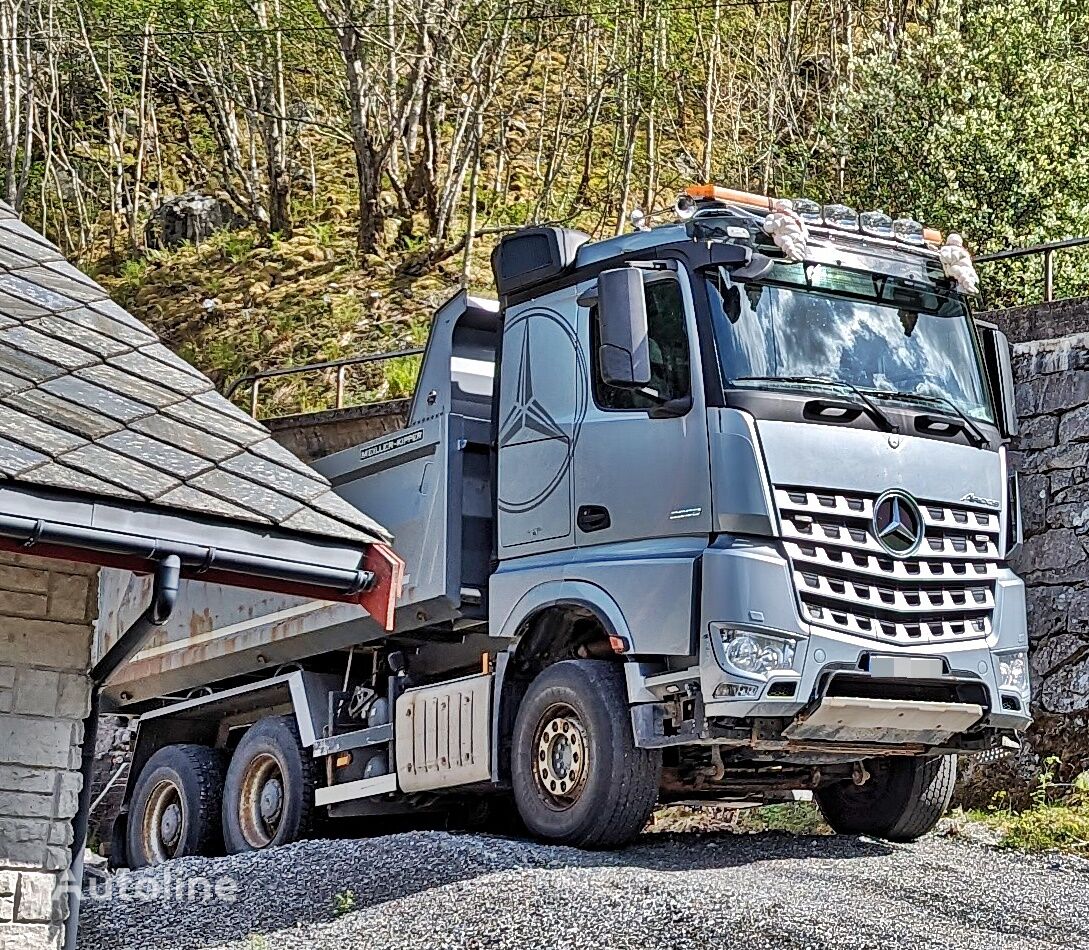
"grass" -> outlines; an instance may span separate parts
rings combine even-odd
[[[717,804],[668,806],[656,810],[647,830],[653,833],[716,833],[755,834],[769,832],[781,832],[802,836],[831,834],[831,830],[824,822],[815,806],[809,802],[791,802],[752,808],[735,808]]]
[[[1006,794],[999,791],[989,809],[968,811],[965,816],[970,820],[979,822],[998,833],[998,846],[1030,852],[1061,851],[1089,855],[1089,772],[1080,773],[1070,781],[1060,781],[1059,776],[1065,771],[1061,760],[1054,756],[1046,759],[1031,796],[1031,806],[1018,810],[1009,807]]]
[[[1020,812],[993,810],[968,812],[966,817],[994,829],[999,835],[998,846],[1029,852],[1061,851],[1087,855],[1089,851],[1089,800],[1082,801],[1038,804]]]

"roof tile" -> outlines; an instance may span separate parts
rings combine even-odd
[[[196,511],[210,515],[255,522],[268,525],[272,523],[270,519],[262,517],[253,512],[187,485],[182,485],[159,498],[157,503]]]
[[[52,488],[57,488],[89,494],[128,500],[142,500],[140,496],[118,485],[102,480],[78,470],[55,462],[50,462],[20,475],[18,480]]]
[[[295,530],[324,535],[330,535],[342,537],[347,539],[368,540],[368,535],[356,528],[330,518],[312,509],[304,508],[283,522],[283,526]]]
[[[48,315],[50,311],[21,297],[0,291],[0,314],[20,321],[32,319]]]
[[[89,444],[57,457],[57,463],[78,469],[101,479],[112,482],[150,499],[156,498],[181,484],[181,479],[145,465],[129,457],[113,451],[100,444]]]
[[[89,440],[99,439],[122,428],[119,422],[79,406],[40,389],[33,389],[24,392],[4,397],[3,401],[9,406],[30,414],[42,420],[73,432]]]
[[[145,403],[129,399],[110,390],[73,376],[69,375],[40,384],[42,389],[77,404],[85,409],[94,410],[107,417],[126,423],[132,422],[153,412],[153,408]]]
[[[158,414],[143,418],[132,424],[131,428],[137,431],[176,446],[211,461],[217,462],[239,453],[239,447],[232,443],[218,438],[164,415]]]
[[[185,397],[178,393],[157,385],[153,382],[139,378],[106,364],[97,364],[78,370],[74,376],[85,379],[134,399],[159,408],[184,401]]]
[[[9,395],[20,392],[33,387],[33,383],[25,379],[10,374],[0,370],[0,397]]]
[[[277,523],[281,523],[303,507],[301,502],[219,469],[215,469],[188,481],[191,485],[223,499],[242,506]]]
[[[145,347],[138,351],[111,358],[108,362],[125,370],[142,379],[150,379],[186,395],[194,395],[214,388],[209,380],[203,377],[195,377],[173,368],[164,361],[156,358],[156,351],[165,348],[157,345],[150,347]]]
[[[68,318],[69,314],[76,311],[70,311],[61,316],[50,315],[27,323],[28,328],[50,335],[61,340],[66,340],[91,353],[106,357],[118,355],[133,349],[130,345],[100,333]]]
[[[125,428],[100,440],[102,445],[167,472],[176,473],[186,480],[213,467],[214,463],[173,446]]]
[[[221,467],[225,470],[302,501],[309,501],[328,490],[328,484],[314,473],[308,476],[289,470],[249,453],[242,453],[223,462]]]
[[[59,252],[33,231],[17,219],[0,220],[0,244],[40,263],[59,260],[63,259]]]
[[[64,375],[64,370],[60,367],[14,347],[0,344],[0,369],[21,377],[33,383],[39,383]]]
[[[30,469],[51,461],[48,456],[22,445],[0,437],[0,472],[11,477],[15,477]]]
[[[79,301],[25,279],[23,275],[31,271],[17,271],[9,273],[0,274],[0,288],[10,295],[25,301],[31,302],[52,312],[61,312],[68,309],[74,309],[79,306]]]
[[[148,333],[100,312],[90,306],[65,312],[64,319],[102,334],[132,347],[146,345],[149,339]],[[4,309],[0,303],[0,312]]]
[[[217,436],[231,440],[244,447],[260,441],[267,437],[267,432],[258,426],[244,424],[236,418],[191,401],[163,409],[164,414],[193,425]]]
[[[0,330],[0,341],[24,352],[33,353],[68,370],[77,369],[99,361],[97,357],[78,347],[65,343],[24,326]]]
[[[86,444],[86,440],[62,429],[57,428],[35,417],[0,404],[0,435],[21,443],[32,446],[53,456]]]

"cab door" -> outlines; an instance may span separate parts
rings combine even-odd
[[[644,270],[644,295],[646,300],[653,395],[605,385],[598,367],[597,305],[592,299],[593,282],[580,286],[580,299],[588,302],[578,310],[579,340],[588,356],[589,396],[575,456],[575,544],[585,546],[711,533],[712,522],[710,476],[706,413],[692,294],[687,272],[682,269]]]

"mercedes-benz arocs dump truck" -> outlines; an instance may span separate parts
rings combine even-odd
[[[689,191],[674,222],[598,242],[563,227],[531,227],[503,238],[492,259],[498,302],[459,295],[437,311],[405,428],[316,463],[341,496],[389,528],[405,571],[391,631],[350,607],[191,584],[198,612],[162,632],[106,689],[118,708],[142,713],[118,835],[133,866],[217,847],[238,853],[304,837],[318,820],[486,805],[544,840],[588,847],[618,846],[640,831],[657,801],[765,801],[809,789],[834,830],[908,841],[932,828],[950,800],[957,756],[1011,748],[1030,719],[1024,587],[1007,564],[1020,539],[1017,486],[1005,449],[1016,428],[1008,343],[996,328],[976,321],[932,234],[913,221],[798,201],[793,244],[770,235],[776,204],[757,196],[707,187]],[[102,637],[119,627],[138,586],[119,574],[104,582]]]

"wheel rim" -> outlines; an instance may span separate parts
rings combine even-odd
[[[243,837],[253,849],[267,848],[277,836],[284,816],[284,795],[285,783],[280,763],[273,755],[265,753],[254,757],[247,765],[242,781],[239,808],[239,819]]]
[[[566,704],[558,704],[546,710],[537,727],[534,744],[535,756],[534,777],[538,791],[546,805],[555,810],[565,810],[576,804],[584,789],[588,773],[588,736],[578,712]]]
[[[144,815],[142,834],[145,851],[152,864],[160,864],[179,855],[188,819],[184,797],[178,785],[169,779],[156,784],[150,793]]]

